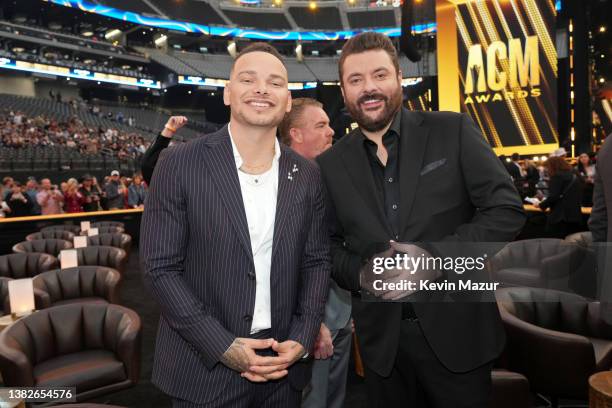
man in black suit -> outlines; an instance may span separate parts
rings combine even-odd
[[[612,325],[612,249],[609,244],[612,240],[612,218],[608,215],[612,209],[612,136],[608,135],[597,155],[597,168],[594,182],[593,207],[588,223],[589,228],[592,233],[598,260],[598,294],[602,304],[603,313],[605,320]]]
[[[592,233],[594,242],[605,242],[612,241],[612,219],[607,215],[612,208],[612,137],[608,135],[597,155],[596,175],[594,182],[593,205],[592,211],[588,222],[589,228]]]
[[[325,220],[324,191],[318,167],[277,142],[275,129],[291,106],[286,69],[278,52],[269,45],[257,42],[243,50],[234,63],[223,100],[231,109],[230,123],[218,132],[163,151],[154,172],[141,227],[141,256],[145,280],[161,308],[152,381],[173,398],[173,407],[298,407],[303,387],[309,382],[310,364],[305,363],[321,324],[329,278],[329,241]]]
[[[370,407],[487,407],[490,388],[492,362],[502,352],[505,336],[495,302],[477,303],[426,302],[422,303],[370,302],[359,299],[369,282],[360,280],[372,257],[392,246],[395,250],[415,253],[417,246],[390,242],[470,242],[505,241],[513,239],[523,226],[525,218],[520,199],[506,170],[467,115],[447,112],[411,112],[402,108],[401,73],[395,48],[386,36],[376,33],[363,33],[352,38],[344,45],[339,63],[341,86],[345,104],[359,127],[317,158],[328,192],[328,209],[334,218],[331,223],[333,277],[340,286],[353,292],[353,313],[357,336],[363,360]]]

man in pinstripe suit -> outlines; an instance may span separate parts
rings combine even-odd
[[[320,326],[327,294],[330,269],[329,248],[325,222],[324,194],[320,174],[315,165],[278,143],[275,136],[277,126],[291,106],[286,70],[278,52],[268,44],[256,43],[244,49],[235,61],[223,99],[231,109],[230,123],[218,132],[162,152],[153,176],[141,228],[141,254],[145,280],[161,308],[152,381],[173,398],[173,407],[298,407],[302,388],[309,382],[310,366],[306,361]]]

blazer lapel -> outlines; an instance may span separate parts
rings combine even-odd
[[[416,191],[422,166],[430,129],[422,125],[423,118],[417,113],[411,112],[402,107],[399,169],[400,191],[400,231],[403,232],[407,224],[416,196]]]
[[[278,190],[273,239],[272,258],[273,260],[284,232],[287,218],[291,216],[290,212],[294,204],[294,199],[296,196],[296,188],[300,181],[299,167],[296,161],[292,160],[287,147],[281,144],[281,155],[279,159]]]
[[[349,174],[353,184],[370,210],[377,218],[389,236],[392,236],[392,232],[386,220],[382,203],[376,188],[369,161],[361,139],[356,134],[345,136],[353,138],[348,144],[347,148],[342,157],[343,162]]]
[[[208,167],[220,196],[221,202],[226,208],[238,239],[248,255],[252,259],[252,251],[245,210],[233,152],[230,137],[226,126],[218,132],[207,136],[208,139],[206,144],[209,148],[204,161]]]

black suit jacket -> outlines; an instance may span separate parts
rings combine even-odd
[[[154,172],[141,226],[141,258],[145,281],[161,308],[152,381],[168,395],[202,404],[213,399],[222,392],[230,376],[239,376],[218,361],[236,337],[249,337],[255,300],[256,280],[248,227],[229,134],[225,126],[218,132],[163,151]],[[330,268],[329,241],[325,219],[325,197],[319,170],[315,164],[304,159],[285,146],[281,146],[276,217],[275,221],[271,273],[271,290],[272,336],[279,341],[296,340],[310,352],[322,319],[328,288]],[[302,388],[309,379],[309,365],[299,362],[289,369],[289,379],[295,388]]]
[[[612,137],[608,136],[598,153],[597,160],[597,169],[594,183],[593,202],[593,206],[589,221],[589,228],[593,235],[594,242],[601,242],[612,241],[612,219],[607,215],[612,209]]]
[[[512,240],[523,226],[525,218],[520,199],[505,168],[467,115],[447,112],[411,112],[402,108],[399,168],[400,194],[400,241],[438,242],[443,241],[464,241],[479,242]],[[359,290],[358,274],[364,258],[371,256],[376,248],[394,238],[385,221],[382,205],[379,201],[361,137],[354,130],[318,158],[328,192],[329,208],[335,215],[335,221],[331,223],[333,277],[339,285],[354,292]],[[505,337],[495,303],[439,303],[414,303],[414,308],[428,342],[442,363],[453,372],[465,372],[496,358],[502,350]],[[401,307],[399,303],[381,303],[363,302],[357,297],[353,297],[353,312],[359,342],[365,364],[380,375],[387,376],[392,368],[398,348]]]
[[[171,139],[158,134],[155,140],[149,147],[144,154],[141,160],[141,169],[144,181],[149,185],[156,165],[160,155],[161,151],[168,147]]]
[[[555,175],[549,179],[548,197],[540,204],[540,208],[545,209],[550,207],[551,211],[547,219],[548,223],[554,224],[563,222],[574,223],[582,223],[581,202],[581,185],[577,175],[572,171],[566,171]]]

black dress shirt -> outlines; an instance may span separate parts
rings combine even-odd
[[[401,110],[395,116],[387,132],[383,136],[382,141],[387,151],[388,157],[385,166],[380,160],[377,155],[377,151],[378,147],[376,143],[369,139],[362,133],[364,147],[369,161],[378,196],[383,206],[385,214],[386,221],[392,232],[395,240],[399,239],[400,218],[399,215],[400,197],[399,176],[399,159]]]

